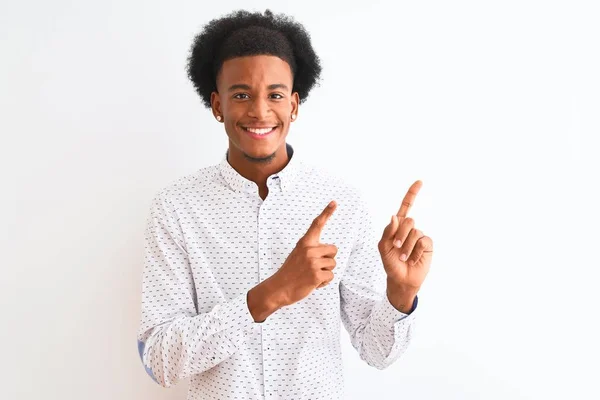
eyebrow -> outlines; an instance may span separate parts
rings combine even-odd
[[[228,90],[228,91],[232,91],[240,89],[245,90],[249,90],[251,89],[249,85],[243,84],[235,84],[231,86],[230,86]],[[281,89],[285,90],[289,90],[287,86],[284,84],[279,83],[277,84],[272,84],[267,87],[270,90]]]

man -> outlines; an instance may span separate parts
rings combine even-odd
[[[378,244],[373,238],[368,208],[357,190],[320,170],[304,163],[285,140],[291,123],[298,117],[299,104],[307,98],[322,69],[304,27],[287,16],[272,14],[268,9],[264,14],[239,11],[208,23],[195,39],[188,62],[188,74],[202,100],[224,127],[230,142],[222,161],[179,180],[160,191],[152,203],[146,234],[146,252],[143,276],[142,316],[138,339],[139,353],[149,375],[166,388],[185,378],[191,378],[188,399],[340,399],[344,395],[340,343],[341,320],[360,356],[367,364],[383,369],[400,357],[411,339],[418,291],[428,272],[432,255],[432,240],[417,229],[407,213],[422,183],[418,181],[411,186],[397,214],[393,216]]]

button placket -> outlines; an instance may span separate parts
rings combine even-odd
[[[270,275],[270,248],[268,222],[269,215],[268,210],[269,201],[264,201],[259,205],[258,216],[258,248],[259,271],[262,281]],[[272,361],[271,353],[272,348],[270,338],[270,334],[269,319],[273,317],[271,315],[261,326],[261,340],[263,355],[263,381],[266,398],[274,398],[273,385],[271,380],[273,376],[272,369]]]

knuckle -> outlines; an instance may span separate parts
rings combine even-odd
[[[427,244],[431,251],[432,249],[433,251],[433,241],[430,237],[426,236],[424,236],[423,240],[426,241]]]

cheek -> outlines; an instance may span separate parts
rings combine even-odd
[[[234,126],[242,119],[246,116],[244,108],[245,107],[238,105],[228,107],[224,113],[226,125]]]
[[[276,110],[278,118],[285,123],[289,123],[291,119],[292,109],[292,108],[291,104],[287,103],[288,104],[283,104],[279,106]]]

